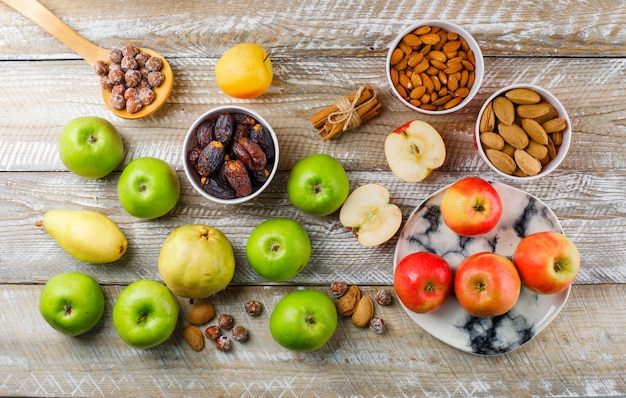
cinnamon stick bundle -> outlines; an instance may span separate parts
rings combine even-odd
[[[377,116],[381,109],[381,105],[376,96],[376,92],[370,85],[364,85],[357,92],[350,95],[339,99],[332,105],[318,112],[310,118],[310,122],[317,131],[322,140],[326,141],[345,131],[356,128],[364,122]]]

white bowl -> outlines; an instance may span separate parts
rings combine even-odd
[[[222,106],[211,110],[205,113],[196,120],[189,129],[185,137],[182,156],[185,174],[187,178],[194,188],[204,197],[214,202],[224,204],[240,204],[255,198],[259,195],[269,186],[275,175],[278,167],[279,157],[279,148],[277,136],[272,128],[267,121],[258,114],[246,108],[235,106]],[[264,184],[257,188],[249,195],[232,199],[224,199],[216,197],[210,194],[202,188],[201,179],[195,168],[189,159],[189,153],[198,143],[196,132],[197,128],[204,122],[208,120],[217,119],[219,115],[227,113],[238,113],[248,115],[267,129],[271,136],[274,149],[274,156],[272,161],[268,160],[268,166],[272,165],[271,169],[268,167],[269,175]]]
[[[505,87],[493,93],[484,103],[479,112],[474,129],[474,139],[476,148],[480,156],[493,171],[502,176],[512,180],[525,181],[536,179],[547,175],[556,169],[566,157],[570,146],[572,133],[571,128],[571,122],[567,112],[559,100],[551,93],[547,90],[539,86],[530,84],[517,84]],[[479,127],[481,119],[485,109],[496,97],[500,96],[509,91],[518,88],[523,88],[530,89],[536,92],[540,95],[542,101],[549,103],[555,108],[559,117],[564,119],[567,123],[566,129],[562,132],[563,136],[562,143],[556,149],[556,157],[542,167],[541,172],[533,176],[517,176],[506,174],[499,170],[488,160],[483,147],[480,141],[480,134]]]
[[[472,35],[459,25],[450,22],[439,20],[427,20],[420,21],[408,27],[397,36],[390,46],[386,61],[386,73],[392,94],[402,102],[407,107],[412,110],[426,114],[437,115],[446,114],[457,111],[465,106],[472,100],[479,90],[482,83],[484,72],[484,59],[480,47]],[[391,57],[394,50],[399,44],[404,36],[412,32],[417,28],[426,25],[439,27],[448,32],[457,34],[465,39],[474,55],[475,61],[474,71],[475,75],[474,82],[468,95],[458,104],[450,109],[438,110],[429,110],[421,108],[410,103],[399,94],[393,83],[391,76]]]

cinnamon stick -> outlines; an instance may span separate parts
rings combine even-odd
[[[325,141],[334,137],[344,131],[356,128],[365,121],[378,116],[382,106],[376,97],[376,92],[371,86],[367,85],[360,88],[357,92],[345,97],[338,99],[336,103],[316,113],[310,118],[310,122],[317,131],[319,136]]]

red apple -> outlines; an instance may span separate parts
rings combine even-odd
[[[434,311],[440,308],[449,296],[452,290],[453,272],[449,264],[441,257],[435,254],[427,252],[414,252],[403,258],[398,264],[394,272],[394,287],[398,297],[405,307],[414,312],[422,314]]]
[[[473,316],[482,317],[502,315],[512,309],[519,297],[521,289],[521,279],[513,262],[507,258],[496,253],[486,252],[480,252],[465,258],[457,267],[454,280],[454,291],[460,306]]]
[[[438,131],[429,124],[420,120],[413,120],[397,128],[386,137],[384,145],[385,156],[390,168],[397,177],[408,182],[417,182],[424,179],[435,169],[443,165],[446,157],[446,148],[443,140]]]
[[[565,290],[573,281],[577,275],[580,267],[580,258],[578,250],[574,243],[567,237],[561,233],[553,231],[546,231],[531,234],[523,238],[514,252],[513,261],[518,270],[523,285],[533,292],[541,294],[554,294]]]
[[[502,205],[499,193],[490,183],[483,179],[476,177],[466,177],[449,186],[444,193],[440,206],[441,214],[444,222],[453,232],[463,236],[477,236],[491,231],[498,223],[502,214]]]

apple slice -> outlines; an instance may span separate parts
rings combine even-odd
[[[357,238],[360,244],[367,247],[377,246],[389,240],[398,230],[402,221],[402,213],[397,205],[390,203],[390,196],[388,190],[383,186],[379,184],[370,183],[361,186],[353,191],[348,197],[342,206],[339,216],[340,221],[344,227],[350,228]]]
[[[446,157],[446,149],[444,141],[438,131],[429,124],[420,120],[413,120],[401,126],[396,129],[386,137],[384,149],[386,158],[389,165],[394,174],[401,179],[408,182],[416,182],[421,181],[427,177],[433,170],[443,165]]]

